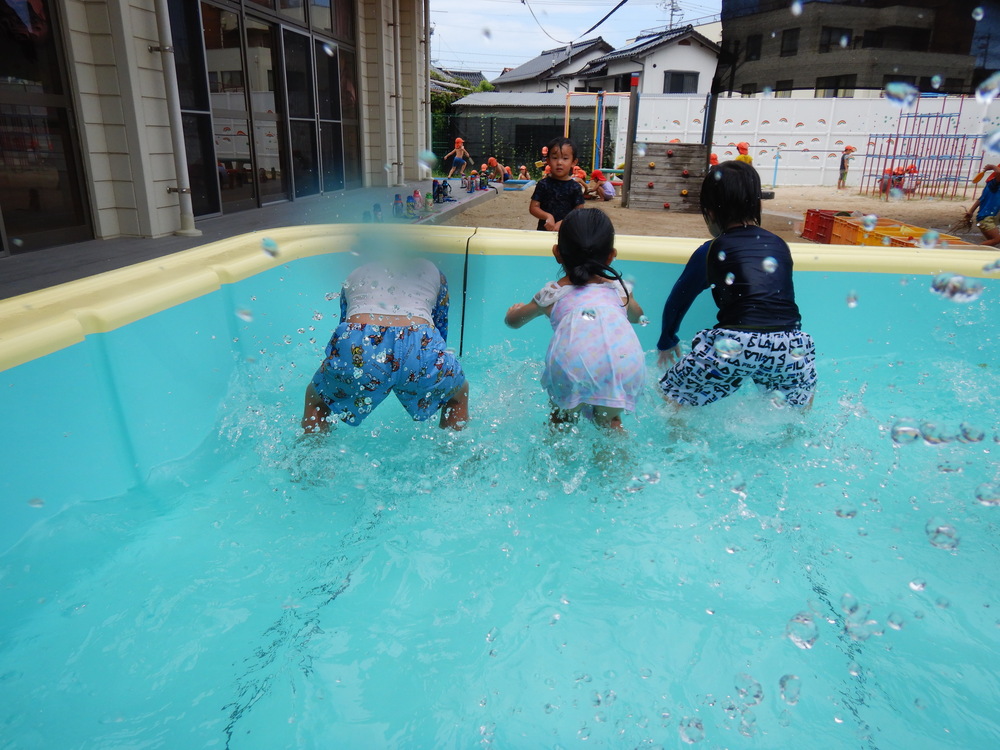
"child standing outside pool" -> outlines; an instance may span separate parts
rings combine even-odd
[[[571,212],[562,222],[553,254],[566,273],[563,277],[544,286],[529,303],[512,305],[505,315],[505,323],[516,330],[540,315],[549,316],[554,333],[548,348],[541,382],[554,405],[550,420],[555,424],[575,421],[580,413],[604,428],[622,430],[621,414],[633,410],[645,381],[645,365],[642,347],[630,323],[640,322],[643,312],[618,272],[610,266],[617,254],[614,248],[614,229],[608,216],[598,209],[579,209]]]
[[[464,148],[464,140],[461,138],[455,138],[455,148],[444,157],[443,161],[447,161],[448,157],[452,157],[452,165],[447,177],[452,176],[458,167],[460,175],[464,176],[467,163],[471,160],[471,156],[468,151]]]
[[[531,197],[529,211],[538,220],[537,229],[541,231],[558,231],[561,221],[575,208],[585,203],[582,186],[573,178],[573,169],[577,163],[577,152],[575,144],[567,138],[557,138],[548,145],[546,152],[546,176],[538,182]]]
[[[423,421],[441,410],[440,426],[460,430],[468,419],[468,386],[462,367],[446,346],[449,301],[447,280],[432,262],[419,258],[399,258],[365,264],[347,276],[340,297],[341,320],[326,348],[326,356],[306,390],[305,405],[301,425],[305,432],[327,432],[333,420],[357,427],[392,392],[414,420]]]
[[[839,169],[839,176],[837,186],[838,189],[842,189],[846,188],[846,181],[849,169],[849,163],[853,158],[852,153],[856,150],[854,146],[845,146],[845,147],[840,160]]]
[[[800,315],[794,296],[791,253],[783,240],[759,226],[761,217],[761,184],[756,170],[748,164],[729,160],[711,168],[701,187],[701,212],[714,239],[695,250],[664,305],[661,334],[657,345],[661,367],[671,366],[660,380],[660,387],[667,400],[682,405],[704,405],[733,394],[748,377],[765,390],[782,395],[789,406],[806,408],[812,403],[816,380],[813,339],[800,329]],[[689,353],[682,356],[676,331],[697,295],[709,287],[718,309],[717,326],[698,332]]]

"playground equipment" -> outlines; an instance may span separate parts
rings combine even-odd
[[[966,197],[972,185],[971,179],[980,170],[983,158],[979,145],[980,133],[959,133],[964,97],[938,99],[920,97],[913,112],[900,112],[895,133],[873,134],[869,136],[860,187],[862,194],[915,198],[930,196],[942,198]],[[919,112],[921,106],[932,107],[938,102],[942,112]],[[944,107],[957,107],[957,111],[944,111]]]
[[[571,97],[576,96],[595,97],[595,114],[594,118],[593,147],[590,162],[591,166],[589,171],[595,169],[604,169],[600,159],[604,148],[604,123],[606,112],[605,97],[623,97],[627,98],[631,95],[627,92],[567,92],[566,99],[563,136],[568,138],[570,134],[570,123]]]

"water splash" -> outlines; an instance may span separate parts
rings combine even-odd
[[[943,273],[934,278],[931,285],[932,292],[952,301],[965,303],[974,301],[979,298],[985,288],[981,283],[970,280],[963,276],[951,273]]]

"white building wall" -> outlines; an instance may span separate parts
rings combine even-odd
[[[710,93],[712,81],[716,68],[717,54],[693,39],[690,45],[685,45],[673,43],[656,50],[644,59],[643,71],[640,80],[640,94],[663,94],[664,86],[664,72],[671,71],[695,72],[699,73],[697,95],[701,97]]]
[[[895,134],[901,110],[883,99],[824,98],[818,99],[743,98],[719,98],[712,149],[723,161],[737,156],[735,144],[744,141],[751,145],[750,153],[765,185],[836,185],[840,157],[846,144],[858,148],[848,179],[848,186],[858,185],[871,134]],[[701,142],[707,105],[706,97],[643,96],[640,100],[636,142],[664,142],[675,138],[683,142]],[[941,97],[921,101],[918,113],[925,114],[960,112],[958,132],[980,136],[1000,126],[1000,104],[994,103],[985,107],[969,97]],[[616,142],[616,160],[624,161],[627,99],[619,112],[619,130]]]

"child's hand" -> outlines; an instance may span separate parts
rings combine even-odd
[[[658,364],[661,368],[667,368],[671,366],[682,357],[680,345],[679,343],[670,349],[659,351],[657,360]]]
[[[515,328],[520,327],[514,324],[518,321],[518,313],[525,307],[525,303],[514,303],[508,310],[505,316],[505,325],[511,328]]]

